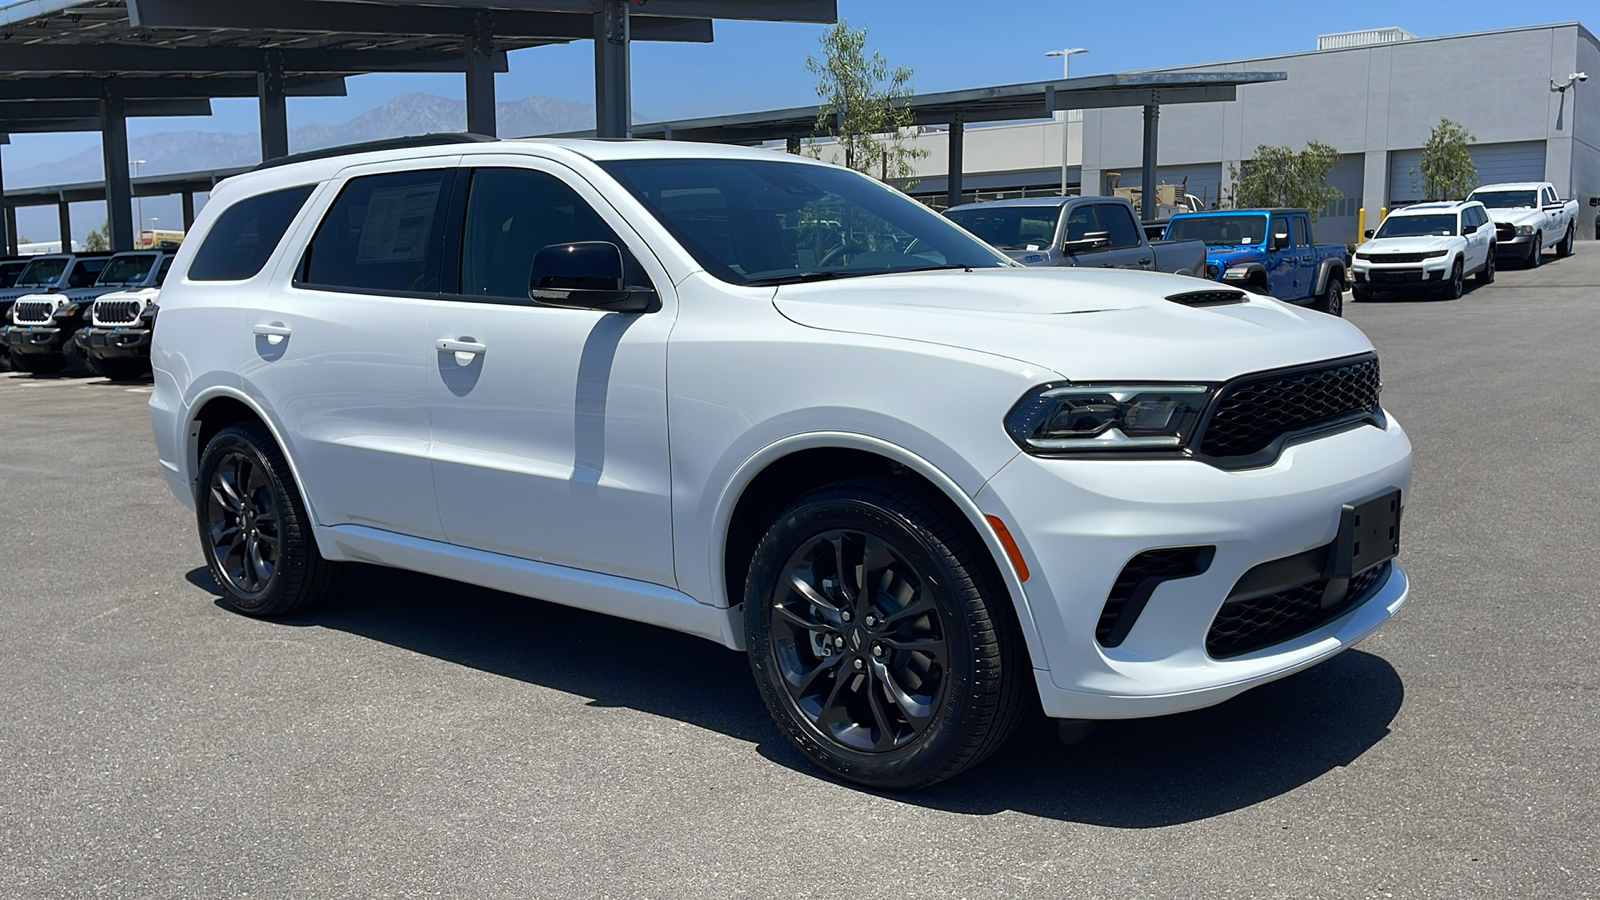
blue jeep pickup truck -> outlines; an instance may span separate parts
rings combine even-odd
[[[1249,209],[1175,214],[1168,223],[1164,237],[1168,240],[1202,240],[1206,245],[1206,277],[1337,316],[1342,315],[1342,294],[1349,282],[1347,250],[1343,244],[1313,244],[1310,216],[1304,209]]]

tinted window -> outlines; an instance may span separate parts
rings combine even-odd
[[[150,270],[156,259],[156,254],[138,254],[136,255],[119,255],[111,259],[100,274],[98,284],[112,286],[131,284],[143,280]]]
[[[1058,207],[1039,207],[1009,206],[1005,207],[981,207],[946,211],[946,216],[991,245],[1002,249],[1017,250],[1041,250],[1049,248],[1054,237],[1059,211]]]
[[[1454,236],[1457,232],[1457,220],[1455,214],[1440,214],[1392,215],[1383,221],[1376,233],[1376,238],[1387,238],[1417,236]]]
[[[1531,190],[1500,190],[1475,192],[1468,198],[1481,202],[1485,207],[1497,209],[1520,208],[1530,208],[1537,205],[1538,192]]]
[[[166,277],[172,266],[175,257],[169,255],[163,259],[158,270],[154,286],[159,287],[163,285]]]
[[[306,285],[363,291],[406,292],[436,292],[445,207],[451,170],[429,169],[352,178],[332,205],[308,248],[302,264],[300,281]]]
[[[27,262],[0,263],[0,288],[10,287],[16,282],[17,278],[26,267]]]
[[[1547,204],[1551,204],[1556,202],[1554,191],[1550,188],[1544,188],[1543,193],[1545,200],[1543,201]]]
[[[623,254],[625,279],[630,286],[650,286],[649,280],[618,236],[572,188],[551,174],[525,169],[482,168],[471,171],[471,180],[463,231],[460,293],[475,296],[528,299],[532,258],[543,246],[580,241],[603,241],[617,245]]]
[[[1098,232],[1100,228],[1094,212],[1094,204],[1079,204],[1070,211],[1067,221],[1065,241],[1069,242],[1073,241],[1084,240],[1088,234]]]
[[[1259,215],[1209,215],[1190,217],[1174,218],[1169,225],[1166,236],[1170,240],[1201,240],[1210,246],[1233,246],[1261,244],[1265,239],[1267,216]]]
[[[1292,217],[1290,221],[1293,239],[1293,245],[1297,247],[1306,247],[1310,244],[1308,234],[1307,222],[1304,218],[1296,217]]]
[[[1127,208],[1120,204],[1097,204],[1102,229],[1108,233],[1111,249],[1120,249],[1140,246],[1140,229]]]
[[[39,257],[32,261],[18,278],[15,287],[48,287],[56,285],[66,268],[69,261],[67,257]]]
[[[186,278],[197,281],[228,281],[249,279],[259,273],[314,187],[309,185],[275,191],[242,200],[227,209],[217,218],[191,263]]]
[[[89,287],[95,284],[98,277],[107,265],[108,259],[98,259],[80,260],[75,263],[68,280],[68,287],[73,288]]]

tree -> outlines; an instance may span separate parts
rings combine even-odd
[[[1317,141],[1309,141],[1303,150],[1296,152],[1282,146],[1258,145],[1254,158],[1245,161],[1238,167],[1230,165],[1229,171],[1234,183],[1234,204],[1235,208],[1276,207],[1306,208],[1314,221],[1322,208],[1343,197],[1341,192],[1327,182],[1327,175],[1340,156],[1335,148]]]
[[[914,161],[927,155],[927,151],[907,145],[905,131],[913,125],[915,117],[908,104],[914,93],[910,85],[911,66],[890,66],[876,49],[869,60],[864,53],[866,29],[851,30],[847,20],[841,19],[820,38],[821,59],[808,54],[805,68],[819,78],[815,89],[821,101],[813,132],[835,138],[847,167],[883,180],[907,179],[915,174]],[[820,158],[823,149],[813,141],[807,149]]]
[[[1431,201],[1463,199],[1477,184],[1477,172],[1468,150],[1468,145],[1476,139],[1459,123],[1443,117],[1432,129],[1423,151],[1418,169],[1411,169],[1413,190],[1419,190]],[[1419,168],[1422,182],[1420,189],[1416,181]]]
[[[108,222],[103,221],[99,227],[91,231],[86,237],[83,248],[88,251],[104,251],[110,249],[108,230]],[[63,250],[67,249],[64,243]]]

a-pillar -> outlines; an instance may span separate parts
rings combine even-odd
[[[465,37],[465,87],[468,132],[491,136],[497,136],[496,103],[493,57],[493,22],[490,12],[477,9],[472,16],[472,32]]]
[[[135,240],[125,104],[123,98],[113,90],[109,90],[100,101],[103,159],[106,187],[105,191],[110,250],[121,251],[134,249]]]
[[[61,252],[70,252],[72,244],[72,229],[70,205],[63,194],[58,201],[58,229],[60,234]]]
[[[1140,208],[1141,221],[1150,222],[1157,219],[1157,179],[1159,118],[1160,110],[1159,103],[1153,102],[1143,106],[1144,118],[1142,167],[1141,178],[1142,194]]]
[[[964,121],[958,112],[949,124],[948,142],[947,208],[961,204],[963,192],[963,167]]]
[[[289,148],[284,67],[281,52],[269,49],[263,55],[262,69],[258,73],[258,93],[262,160],[267,160],[288,156]]]
[[[183,228],[186,232],[192,227],[195,215],[194,196],[193,192],[185,191],[181,195],[181,203]]]
[[[600,138],[627,138],[631,135],[630,43],[629,0],[602,0],[603,9],[594,16],[595,48],[596,133]]]

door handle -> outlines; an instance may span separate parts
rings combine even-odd
[[[256,324],[252,330],[255,335],[266,337],[269,345],[278,345],[291,334],[291,329],[280,322]]]
[[[486,354],[487,348],[485,344],[467,339],[460,340],[450,339],[439,339],[436,343],[436,349],[442,353],[446,352],[453,353],[456,364],[463,367],[471,365],[477,357]]]
[[[1139,264],[1144,267],[1148,267],[1152,264],[1153,260],[1150,258],[1142,258],[1138,260]]]

